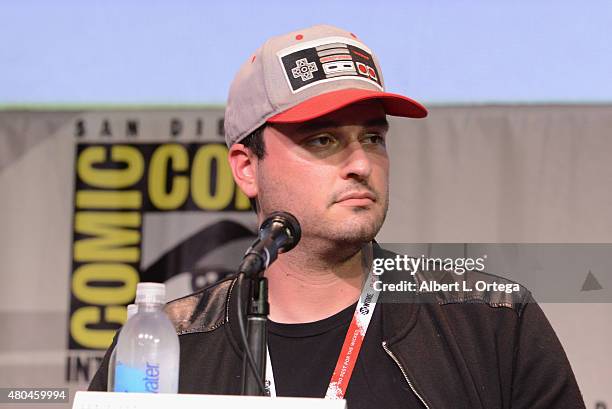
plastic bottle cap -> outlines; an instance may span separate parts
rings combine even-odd
[[[136,303],[156,303],[161,304],[165,303],[165,285],[161,283],[143,282],[137,284],[136,295]]]
[[[129,304],[127,307],[127,319],[129,319],[138,312],[138,308],[137,304]]]

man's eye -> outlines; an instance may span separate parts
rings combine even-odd
[[[335,139],[328,135],[322,135],[311,139],[306,142],[306,145],[310,147],[328,147],[333,145],[335,141]]]
[[[377,133],[367,133],[362,140],[365,142],[372,144],[378,144],[384,146],[385,146],[385,138],[381,135]]]

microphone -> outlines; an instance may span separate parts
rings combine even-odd
[[[301,238],[301,229],[299,223],[295,217],[287,212],[278,211],[270,214],[264,221],[259,229],[258,237],[245,254],[238,270],[239,273],[244,273],[246,277],[254,277],[267,268],[276,259],[279,252],[286,252],[294,248]]]

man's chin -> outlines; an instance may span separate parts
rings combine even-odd
[[[357,217],[348,217],[337,224],[337,228],[329,232],[332,236],[336,237],[339,241],[358,244],[373,240],[382,226],[382,220],[378,217],[359,217],[361,215],[356,215]]]

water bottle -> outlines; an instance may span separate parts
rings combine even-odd
[[[116,353],[117,349],[116,344],[111,353],[109,360],[108,372],[107,383],[107,391],[112,392],[114,389],[114,379],[116,363]],[[137,312],[138,308],[136,304],[129,304],[127,307],[127,315],[126,322]]]
[[[117,344],[114,391],[119,392],[164,393],[177,393],[178,389],[179,361],[179,341],[173,325],[163,310],[165,298],[165,285],[158,283],[139,283],[137,287],[136,300],[138,311],[124,326],[120,333]]]

